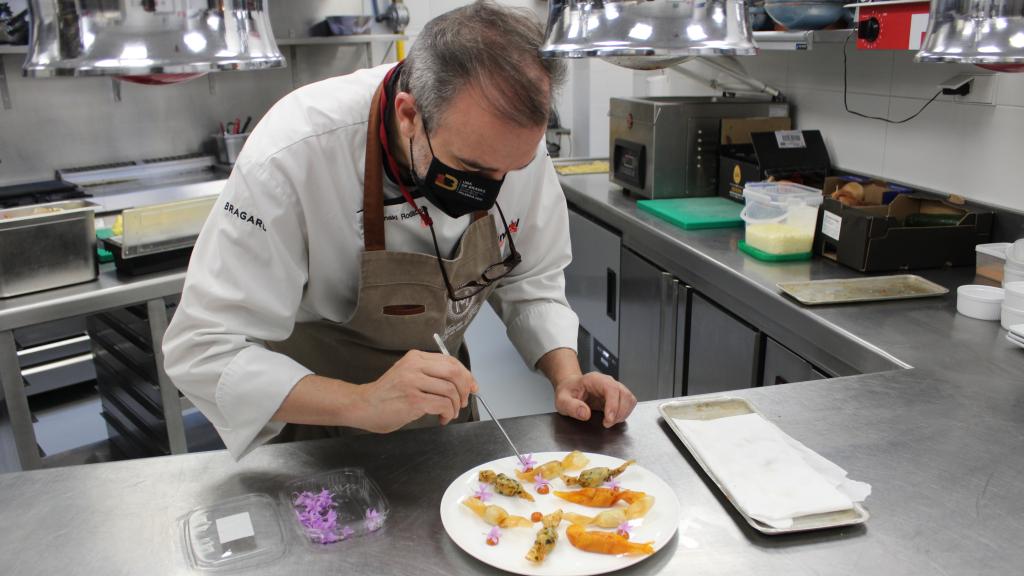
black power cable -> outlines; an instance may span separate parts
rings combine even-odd
[[[843,47],[843,100],[845,110],[849,113],[863,118],[883,121],[892,124],[902,124],[914,119],[918,116],[944,92],[941,89],[916,112],[908,117],[897,121],[882,117],[868,115],[850,109],[848,102],[848,77],[847,50],[850,38],[856,34],[856,29],[846,37]]]

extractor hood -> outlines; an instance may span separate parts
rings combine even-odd
[[[919,62],[952,62],[976,64],[997,69],[1005,65],[1024,65],[1024,0],[932,0],[928,30],[921,50],[914,59]]]
[[[286,62],[276,44],[268,16],[266,0],[31,0],[32,28],[31,47],[23,68],[24,75],[31,77],[70,76],[109,76],[186,78],[209,72],[232,70],[250,70],[283,67]]]
[[[655,69],[668,67],[696,56],[725,55],[754,55],[757,50],[752,38],[745,0],[550,0],[546,42],[540,51],[544,57],[563,58],[599,57],[618,65],[636,69]]]

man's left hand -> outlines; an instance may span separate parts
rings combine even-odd
[[[559,413],[584,421],[590,420],[593,410],[604,411],[603,425],[608,428],[626,420],[637,403],[637,399],[628,388],[610,376],[597,372],[591,372],[586,374],[569,376],[559,381],[555,388],[555,405]]]

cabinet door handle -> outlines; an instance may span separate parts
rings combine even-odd
[[[614,270],[608,268],[606,271],[606,314],[612,321],[616,321],[618,299],[617,298],[617,276]]]

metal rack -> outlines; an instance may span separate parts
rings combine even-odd
[[[853,30],[849,29],[839,30],[791,31],[754,31],[753,35],[755,42],[760,49],[774,51],[799,51],[812,50],[815,44],[831,44],[842,43]]]

